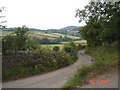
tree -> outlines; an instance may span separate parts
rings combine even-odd
[[[82,10],[77,9],[76,12],[76,17],[79,17],[79,22],[84,21],[86,22],[86,24],[80,31],[85,39],[87,40],[88,44],[88,46],[96,46],[100,45],[104,43],[111,43],[117,40],[118,39],[120,34],[118,34],[118,30],[120,27],[119,25],[120,21],[119,22],[120,18],[120,1],[118,2],[114,2],[116,3],[108,2],[110,3],[106,2],[90,2],[89,5],[85,6],[86,7]]]
[[[28,49],[27,48],[27,38],[28,40],[27,34],[28,28],[25,26],[21,27],[23,28],[18,27],[14,33],[6,36],[2,39],[2,49],[3,53],[6,53],[8,51],[24,50]]]
[[[17,38],[13,35],[9,35],[5,36],[2,40],[2,52],[4,53],[10,50],[15,50],[16,48],[15,39]]]
[[[2,21],[4,20],[0,20],[0,28],[5,28],[5,25],[3,25],[6,21],[7,20]],[[4,10],[5,12],[5,7],[1,7],[0,9],[0,13],[1,15]],[[6,16],[0,15],[0,19],[5,17]]]
[[[27,27],[25,26],[21,26],[23,27],[18,27],[16,31],[15,30],[16,38],[16,42],[17,50],[25,50],[26,49],[26,45],[27,35],[28,30],[29,31]]]
[[[64,47],[64,51],[71,54],[72,55],[76,54],[76,44],[72,41],[70,42],[65,44]]]
[[[0,9],[0,35],[1,33],[0,37],[0,41],[2,41],[2,29],[5,28],[5,25],[3,24],[7,21],[3,20],[2,19],[2,18],[6,17],[2,15],[2,13],[5,9],[6,8],[2,7]],[[2,51],[2,43],[0,43],[0,54]]]
[[[42,44],[49,44],[50,42],[51,41],[47,38],[42,38],[42,39],[38,41]]]

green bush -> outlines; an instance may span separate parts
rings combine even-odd
[[[82,50],[86,48],[86,45],[84,45],[78,44],[77,47],[78,50]]]
[[[59,51],[60,47],[58,46],[54,46],[53,49],[53,51]]]
[[[120,46],[118,41],[114,41],[111,45],[113,48],[118,49]]]
[[[64,49],[65,52],[68,53],[72,53],[73,52],[73,48],[68,46],[65,46]]]
[[[15,40],[16,36],[6,35],[8,36],[3,37],[2,42],[2,53],[4,53],[9,50],[15,50],[16,49]]]
[[[70,43],[66,43],[63,48],[66,53],[70,53],[72,56],[72,54],[76,54],[77,50],[76,44],[73,42],[68,42]]]

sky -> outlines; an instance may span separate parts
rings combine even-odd
[[[5,8],[6,11],[3,13],[6,17],[7,22],[5,23],[7,26],[8,27],[17,27],[25,25],[30,28],[45,29],[59,29],[68,26],[81,26],[85,24],[83,23],[79,23],[78,20],[80,19],[76,18],[75,17],[75,10],[79,8],[79,9],[83,9],[83,7],[89,3],[89,0],[0,0],[0,7],[3,6],[5,6],[6,10]]]

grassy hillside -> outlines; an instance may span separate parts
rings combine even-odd
[[[79,37],[74,36],[70,35],[66,35],[58,33],[48,33],[48,34],[44,32],[29,32],[29,35],[33,37],[40,38],[44,38],[53,39],[61,37],[63,37],[67,36],[68,38],[75,39],[79,39]],[[2,36],[5,36],[10,34],[14,31],[2,31]]]
[[[50,29],[44,30],[32,28],[31,29],[30,27],[28,32],[30,36],[35,37],[40,39],[43,38],[54,39],[62,37],[62,38],[67,37],[73,39],[79,39],[81,36],[79,32],[78,34],[79,30],[80,27],[74,26],[67,26],[69,27],[65,27],[60,29]],[[2,36],[4,36],[8,35],[16,30],[18,28],[4,28],[2,31]]]
[[[37,34],[33,33],[28,35],[34,37],[41,39],[43,38],[54,39],[57,37],[53,36],[52,36],[49,34],[46,35],[45,33],[40,33],[39,31],[39,34]]]

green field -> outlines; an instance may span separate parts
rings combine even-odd
[[[42,47],[46,47],[53,48],[55,46],[59,46],[61,50],[63,48],[64,44],[50,44],[48,45],[41,45]]]
[[[72,41],[76,44],[87,45],[87,41],[85,40],[78,40],[76,41]],[[62,42],[64,44],[69,42]]]
[[[51,33],[49,34],[41,32],[37,32],[39,33],[34,33],[29,35],[40,38],[46,38],[44,37],[51,39],[53,39],[58,38],[62,36],[63,37],[67,36],[68,38],[75,39],[79,39],[79,37],[68,35],[66,35],[58,33]]]
[[[65,35],[64,34],[56,33],[52,33],[53,37],[55,34],[55,36],[60,37],[60,36],[64,37]],[[75,36],[69,35],[66,36],[73,39],[78,39],[80,38]]]
[[[32,32],[29,32],[29,36],[35,37],[38,38],[43,38],[54,39],[58,38],[62,36],[63,37],[67,36],[69,38],[74,39],[72,40],[76,39],[80,39],[80,37],[78,37],[70,35],[66,35],[58,33],[52,33],[48,34],[43,32],[34,32],[36,33]],[[12,31],[2,31],[2,36],[4,36],[8,35],[12,33]]]
[[[51,39],[55,39],[57,37],[53,37],[43,34],[29,34],[29,36],[39,38],[39,39],[46,38]]]
[[[4,36],[8,35],[12,33],[12,31],[2,31],[2,36]]]
[[[54,46],[58,46],[62,49],[65,44],[70,42],[63,42],[60,44],[54,44],[42,45],[40,46],[47,47],[45,46],[53,48]],[[86,40],[81,40],[77,41],[72,41],[76,44],[87,45],[87,44]]]

